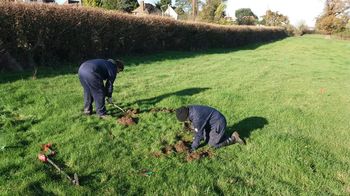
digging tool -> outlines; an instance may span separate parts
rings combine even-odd
[[[56,155],[56,152],[51,149],[52,145],[53,144],[47,143],[49,144],[43,144],[42,146],[42,150],[45,154],[47,156],[52,156]]]
[[[52,145],[53,144],[47,143],[49,144],[43,144],[42,147],[42,151],[39,155],[38,153],[38,159],[43,162],[46,163],[48,162],[49,163],[53,166],[61,173],[73,183],[73,184],[78,186],[79,185],[79,181],[78,176],[75,172],[73,178],[73,179],[59,167],[49,158],[49,156],[52,157],[56,155],[56,152],[51,149]]]
[[[114,103],[111,97],[110,97],[106,99],[107,103],[108,103],[114,106],[115,107],[116,107],[124,113],[125,113],[125,110],[124,110],[116,104]]]
[[[47,162],[51,164],[53,166],[61,173],[70,181],[75,185],[79,185],[79,182],[78,177],[76,173],[74,173],[74,175],[73,179],[65,172],[59,167],[49,158],[44,154],[39,154],[38,157],[39,160],[45,163]]]
[[[113,102],[109,103],[111,104],[115,107],[122,111],[124,114],[125,112],[125,110],[124,110],[120,107],[114,103]]]

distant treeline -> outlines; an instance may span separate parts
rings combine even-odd
[[[75,62],[91,58],[117,57],[118,55],[127,53],[150,52],[169,50],[201,50],[211,48],[232,48],[253,43],[270,41],[285,38],[287,34],[283,28],[250,27],[246,26],[225,26],[197,23],[179,22],[171,19],[156,17],[138,17],[126,14],[98,9],[56,5],[36,4],[0,3],[0,65],[4,58],[13,57],[23,68],[36,65],[47,65],[53,62],[59,62],[66,61]]]

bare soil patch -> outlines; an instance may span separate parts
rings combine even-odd
[[[139,112],[139,110],[137,109],[128,109],[124,114],[124,115],[117,119],[117,122],[125,126],[130,126],[132,125],[137,124],[138,120],[137,115]]]
[[[177,143],[173,144],[168,144],[165,142],[159,151],[153,153],[153,156],[157,158],[161,158],[160,157],[169,155],[173,153],[178,154],[186,154],[185,159],[188,163],[195,160],[199,160],[203,158],[211,157],[214,155],[213,154],[212,150],[208,149],[209,150],[200,150],[190,153],[189,152],[191,148],[191,141],[184,140],[181,136],[176,136]]]

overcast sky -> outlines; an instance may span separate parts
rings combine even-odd
[[[302,21],[306,22],[307,25],[313,27],[315,23],[315,18],[321,14],[323,10],[325,0],[228,0],[227,7],[226,11],[229,16],[234,16],[237,9],[242,8],[249,8],[259,17],[265,14],[266,10],[270,9],[273,11],[277,11],[282,14],[288,16],[290,21],[294,25],[298,25],[299,22]]]
[[[315,23],[315,18],[321,14],[323,10],[325,0],[227,0],[227,6],[226,13],[230,16],[234,17],[235,13],[235,10],[242,8],[249,8],[259,17],[265,14],[266,10],[270,9],[273,11],[277,11],[280,13],[289,17],[290,21],[293,25],[298,25],[302,21],[306,22],[307,26],[313,27]],[[146,3],[153,3],[160,0],[145,0]],[[63,0],[55,0],[59,3],[65,2]],[[172,0],[173,4],[176,1]]]

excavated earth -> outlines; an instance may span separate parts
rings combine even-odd
[[[126,126],[130,126],[136,124],[137,124],[138,119],[137,116],[138,112],[139,114],[139,110],[135,109],[130,109],[126,111],[123,116],[117,119],[117,122],[121,124]]]
[[[182,140],[180,137],[176,143],[172,145],[166,144],[164,144],[160,151],[161,152],[157,152],[153,153],[154,156],[158,158],[162,156],[166,156],[172,154],[172,153],[181,154],[187,154],[185,158],[186,161],[189,162],[196,160],[200,160],[200,159],[213,156],[213,152],[210,150],[200,150],[190,153],[189,152],[189,151],[191,147],[191,142],[189,141]]]

